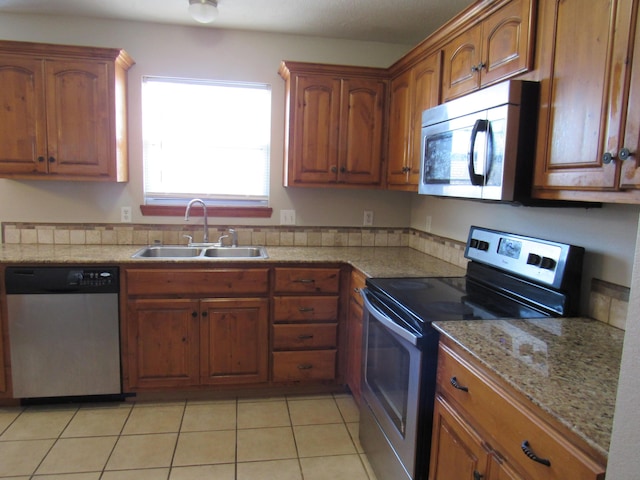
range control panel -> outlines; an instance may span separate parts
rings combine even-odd
[[[551,287],[560,288],[566,277],[576,270],[581,271],[584,248],[576,246],[520,235],[472,226],[469,235],[465,251],[465,257],[470,259]]]

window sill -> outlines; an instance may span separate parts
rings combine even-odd
[[[207,206],[207,213],[208,217],[224,217],[247,218],[271,218],[273,209],[269,207],[213,207]],[[185,207],[181,206],[140,205],[140,209],[143,216],[178,216],[183,217],[185,214]],[[194,205],[191,210],[190,214],[196,216],[203,216],[203,207]]]

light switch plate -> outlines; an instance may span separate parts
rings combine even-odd
[[[296,219],[295,210],[281,210],[280,213],[280,224],[283,225],[295,225],[296,223]]]

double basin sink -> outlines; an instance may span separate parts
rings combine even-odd
[[[268,257],[265,247],[254,246],[225,247],[218,245],[157,245],[153,245],[144,247],[135,253],[131,258],[176,259],[201,259],[205,260],[218,259],[263,259]]]

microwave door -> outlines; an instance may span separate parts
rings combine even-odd
[[[421,178],[418,193],[442,196],[449,196],[482,199],[482,185],[474,185],[470,176],[469,160],[472,137],[477,120],[486,120],[486,112],[480,112],[475,114],[457,118],[437,124],[423,127],[423,156],[421,166]],[[485,171],[486,132],[476,131],[476,137],[474,143],[474,169],[479,172]]]

